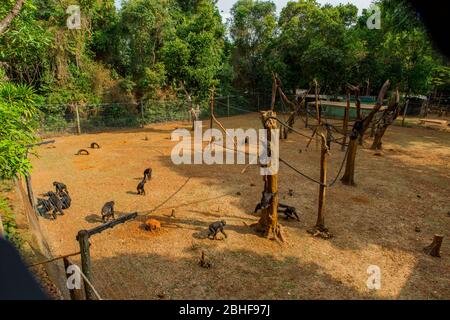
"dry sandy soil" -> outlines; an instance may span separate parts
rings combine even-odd
[[[177,127],[190,127],[185,122],[156,125],[134,130],[123,130],[97,134],[57,137],[54,147],[42,146],[37,149],[39,157],[33,159],[33,187],[37,196],[51,189],[53,180],[67,183],[73,205],[54,221],[42,217],[41,221],[55,256],[78,251],[75,237],[78,231],[100,225],[100,209],[105,202],[114,200],[119,214],[138,211],[140,216],[136,219],[94,236],[91,240],[91,253],[95,286],[103,298],[116,299],[450,299],[450,133],[422,128],[390,127],[384,140],[384,155],[376,156],[369,148],[360,149],[357,156],[356,187],[344,186],[339,182],[327,191],[326,224],[335,237],[327,240],[312,237],[305,231],[316,223],[318,187],[281,164],[279,179],[281,201],[296,207],[300,214],[301,222],[281,220],[287,241],[283,244],[259,237],[248,225],[259,220],[252,212],[259,199],[264,185],[257,166],[252,166],[242,175],[243,165],[173,165],[169,154],[175,143],[170,140],[170,134]],[[314,178],[319,176],[319,154],[314,142],[308,151],[299,152],[306,144],[306,138],[291,134],[288,140],[282,142],[280,154],[283,158]],[[250,114],[222,120],[225,126],[238,128],[261,127],[258,115]],[[227,220],[227,239],[214,241],[206,239],[208,224],[221,219]],[[434,234],[444,234],[440,259],[425,255],[421,249],[431,242]],[[366,284],[370,264],[381,267],[381,290],[369,290]],[[344,156],[338,145],[333,145],[329,163],[329,182],[335,176]],[[136,188],[143,171],[147,167],[153,167],[153,178],[146,186],[147,196],[136,196]],[[162,231],[154,233],[143,230],[142,224],[149,217],[162,222]],[[101,145],[101,149],[90,150],[90,156],[76,156],[77,149],[86,148],[94,141]],[[202,249],[213,266],[209,269],[201,268],[198,264]],[[170,218],[171,210],[175,209],[175,218]],[[294,190],[293,196],[288,195],[289,188]]]

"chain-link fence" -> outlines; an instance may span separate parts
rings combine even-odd
[[[78,133],[85,133],[103,131],[115,128],[141,127],[146,124],[159,123],[171,121],[190,121],[189,109],[191,105],[185,100],[145,100],[137,103],[119,103],[78,105],[74,104],[60,105],[46,105],[40,106],[41,113],[40,122],[40,132],[44,134]],[[240,94],[238,95],[216,96],[214,100],[214,112],[217,117],[223,117],[239,115],[270,108],[271,99],[270,95],[258,94]],[[200,106],[200,119],[206,119],[210,117],[210,107],[208,101],[204,101]]]

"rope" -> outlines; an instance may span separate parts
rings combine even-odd
[[[80,267],[77,265],[69,261],[70,264],[76,266],[78,269],[78,273],[79,271],[84,280],[89,286],[92,290],[96,296],[98,300],[103,300],[93,285],[82,271]]]
[[[52,262],[58,260],[66,258],[80,254],[80,251],[78,251],[78,252],[65,255],[56,257],[48,260],[32,264],[27,267],[33,267],[44,264]]]
[[[286,161],[281,158],[278,160],[287,166],[291,169],[305,178],[313,182],[326,187],[327,185],[322,183],[319,181],[313,178],[312,178],[305,174],[300,171],[291,165]]]
[[[157,206],[149,211],[145,213],[141,214],[138,215],[140,216],[145,216],[155,211],[165,204],[170,200],[184,188],[186,184],[190,181],[191,177],[188,177],[184,183],[171,195],[165,200]]]
[[[267,122],[267,121],[271,119],[275,120],[285,127],[292,131],[293,132],[308,139],[311,137],[304,134],[292,127],[287,124],[281,120],[275,117],[271,116],[269,116],[265,121],[265,125]]]

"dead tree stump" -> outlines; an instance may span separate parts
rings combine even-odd
[[[440,250],[442,243],[443,239],[443,235],[434,235],[434,237],[432,243],[428,246],[423,249],[424,252],[429,255],[435,257],[441,257],[440,254]]]

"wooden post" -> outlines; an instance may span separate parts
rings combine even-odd
[[[322,136],[322,144],[320,164],[320,180],[321,184],[319,187],[319,194],[318,215],[316,224],[315,228],[321,231],[325,230],[324,209],[325,205],[326,185],[327,162],[328,148]]]
[[[443,235],[439,235],[435,234],[433,240],[431,244],[423,249],[423,250],[425,253],[434,257],[441,257],[440,254],[440,250],[442,243],[443,239]]]
[[[306,101],[306,97],[305,99],[305,109],[306,113],[305,122],[305,128],[308,128],[308,105],[309,105]]]
[[[81,133],[80,121],[78,105],[79,104],[75,104],[76,120],[77,130],[77,134],[80,135]]]
[[[227,99],[227,117],[230,117],[230,98],[228,94]]]
[[[316,115],[319,126],[321,123],[321,111],[319,107],[319,94],[318,83],[316,79],[314,79],[315,89],[315,101]]]
[[[311,229],[306,231],[314,236],[318,236],[325,239],[328,239],[332,237],[332,235],[325,226],[325,201],[327,184],[327,156],[329,152],[326,139],[323,134],[317,134],[320,136],[322,143],[320,163],[320,181],[319,190],[318,209],[318,213],[317,220],[315,226]]]
[[[210,106],[210,127],[212,130],[213,126],[214,109],[214,100],[215,88],[213,87],[211,91]]]
[[[82,230],[78,232],[77,239],[79,243],[80,247],[81,261],[82,271],[88,280],[92,283],[91,265],[90,252],[89,234],[87,230]],[[86,300],[95,300],[95,295],[91,287],[84,280],[84,284]]]
[[[341,182],[346,185],[354,186],[355,185],[354,178],[355,164],[357,147],[358,145],[357,137],[350,137],[350,139],[348,147],[348,153],[345,167],[345,171],[343,177],[341,178]]]
[[[405,105],[404,111],[403,114],[402,123],[402,127],[404,127],[406,115],[407,113],[409,103],[409,99],[407,99]]]
[[[83,295],[81,289],[69,289],[70,296],[71,300],[84,300],[83,297]],[[70,265],[72,265],[68,259],[67,257],[63,258],[64,266],[66,275],[67,277],[67,270]]]
[[[346,107],[344,113],[343,126],[343,130],[344,138],[343,143],[341,147],[341,151],[344,151],[345,149],[345,145],[347,142],[347,137],[348,127],[350,108],[350,94],[351,93],[347,92],[347,102]]]

